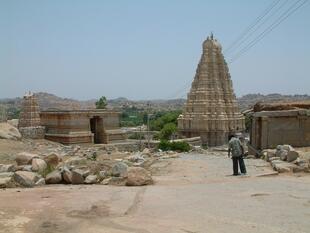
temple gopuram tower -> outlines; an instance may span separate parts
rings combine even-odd
[[[23,137],[28,138],[36,139],[40,139],[44,138],[45,132],[45,128],[41,126],[40,114],[39,105],[38,105],[36,96],[32,93],[30,92],[23,96],[21,114],[20,112],[20,117],[18,125],[18,128]]]
[[[203,144],[210,146],[216,146],[225,144],[228,140],[228,134],[231,133],[242,132],[245,128],[245,121],[243,115],[240,113],[234,92],[227,64],[222,53],[222,49],[220,44],[212,35],[203,42],[203,52],[199,63],[196,72],[190,91],[187,96],[187,100],[182,115],[179,116],[178,121],[178,128],[180,133],[187,137],[193,137],[200,136]]]

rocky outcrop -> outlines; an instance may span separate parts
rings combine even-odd
[[[18,129],[11,125],[12,124],[4,123],[0,123],[0,139],[5,139],[16,140],[20,140],[22,136],[21,135]]]

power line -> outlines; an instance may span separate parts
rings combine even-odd
[[[228,48],[223,51],[225,53],[229,51],[234,48],[236,44],[238,44],[242,38],[248,34],[252,29],[253,28],[270,12],[280,1],[281,0],[276,0],[266,8],[262,13],[262,14],[257,17],[252,24],[249,25],[241,34],[237,39],[228,46]]]
[[[308,2],[308,0],[303,1],[301,4],[296,7],[294,6],[297,4],[302,0],[298,0],[287,10],[279,17],[267,28],[249,43],[233,57],[229,60],[229,64],[235,61],[239,58],[245,53],[259,42],[267,35],[271,32],[278,26],[286,19],[296,11]]]
[[[254,26],[255,29],[250,32],[242,39],[238,42],[236,44],[231,50],[226,53],[226,55],[239,48],[243,44],[256,32],[270,19],[276,14],[285,6],[288,1],[289,0],[286,0],[270,15],[266,18],[259,24]]]

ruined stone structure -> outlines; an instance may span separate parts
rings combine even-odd
[[[301,147],[310,146],[310,109],[297,109],[293,110],[286,110],[264,111],[254,112],[252,116],[251,126],[250,131],[250,146],[253,151],[252,155],[257,151],[262,150],[267,148],[272,149],[279,145],[288,144],[294,147]],[[250,153],[250,147],[249,150]]]
[[[203,52],[200,61],[196,70],[196,74],[189,93],[188,92],[187,100],[182,115],[179,116],[178,121],[178,128],[180,133],[187,137],[201,136],[202,143],[211,146],[215,146],[225,144],[229,133],[234,133],[243,131],[245,127],[244,124],[244,117],[239,111],[232,85],[227,64],[223,56],[220,43],[212,35],[203,42]]]
[[[37,99],[33,93],[30,92],[23,97],[21,113],[20,112],[20,117],[18,125],[18,128],[23,137],[28,138],[36,139],[40,139],[44,138],[45,129],[41,126],[39,106],[37,102]]]
[[[42,111],[40,115],[42,123],[46,128],[46,133],[45,138],[47,139],[65,144],[84,143],[109,143],[119,141],[126,139],[126,135],[119,127],[119,112],[114,112],[102,110],[73,110],[71,111]]]

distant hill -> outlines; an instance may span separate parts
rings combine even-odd
[[[185,99],[175,99],[165,100],[161,99],[155,100],[138,100],[140,101],[129,100],[123,97],[114,99],[108,100],[108,108],[113,109],[121,110],[125,108],[131,108],[144,109],[151,108],[157,110],[177,110],[182,109],[186,101]],[[74,110],[79,109],[95,109],[95,100],[80,101],[78,100],[68,98],[64,98],[48,93],[40,92],[36,93],[41,110],[53,109],[66,110],[70,109]],[[237,99],[241,110],[244,110],[252,107],[255,103],[260,102],[276,102],[283,101],[288,102],[295,101],[310,100],[310,95],[291,95],[271,94],[267,95],[257,94],[249,94],[241,97]],[[10,98],[0,99],[0,109],[6,109],[10,111],[14,109],[18,111],[20,109],[21,105],[22,98],[18,97],[19,98]]]
[[[261,102],[271,103],[276,102],[292,102],[299,101],[310,100],[310,96],[308,95],[284,95],[278,94],[274,93],[276,94],[261,95],[263,94],[248,94],[241,97],[237,99],[240,109],[243,110],[253,107],[256,103]]]

